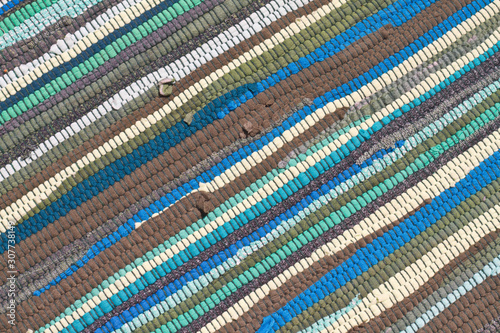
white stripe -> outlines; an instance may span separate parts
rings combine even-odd
[[[149,271],[158,265],[164,262],[187,247],[188,245],[193,243],[210,232],[210,230],[214,230],[218,226],[224,224],[224,220],[234,217],[233,214],[224,213],[226,217],[214,225],[210,224],[197,231],[192,235],[189,236],[187,242],[181,242],[168,249],[157,257],[145,263],[142,270]],[[114,294],[136,280],[138,276],[133,272],[129,272],[118,280],[117,286],[114,285],[110,286],[110,291]],[[71,317],[62,325],[69,325],[75,320],[80,318],[86,312],[90,311],[91,307],[87,304],[85,310],[81,307],[77,313],[72,313]],[[104,299],[106,299],[106,290],[100,292],[100,294],[93,297],[90,304],[97,304]],[[428,53],[427,56],[432,57],[429,51],[423,48],[422,53]],[[416,55],[420,61],[424,62],[418,52]],[[435,42],[436,43],[443,43],[442,39]],[[476,57],[472,57],[469,61],[474,59]],[[438,52],[435,48],[433,52]],[[61,322],[67,318],[65,317]],[[455,38],[459,38],[456,35]],[[436,75],[434,76],[438,77],[440,76]],[[321,155],[319,152],[317,154]]]
[[[479,272],[475,274],[468,280],[459,287],[448,294],[418,318],[409,326],[401,332],[410,333],[414,333],[419,329],[423,327],[445,309],[474,288],[485,281],[487,277],[492,277],[498,275],[500,272],[500,255]]]
[[[401,272],[392,277],[386,282],[363,299],[362,303],[346,314],[332,325],[321,331],[321,333],[336,332],[343,333],[354,327],[358,326],[362,322],[367,322],[378,316],[386,309],[390,308],[403,300],[417,290],[428,281],[440,270],[460,254],[464,252],[486,235],[497,229],[500,209],[498,204],[468,224],[463,228],[449,237],[428,253],[411,265],[407,267]]]
[[[269,282],[241,300],[201,329],[202,333],[216,332],[224,325],[231,322],[246,312],[254,305],[267,296],[271,290],[275,290],[283,285],[285,281],[307,269],[315,262],[326,256],[330,256],[384,227],[408,213],[418,208],[425,199],[433,199],[443,191],[454,186],[473,169],[499,149],[500,143],[500,131],[496,131],[475,146],[470,148],[438,170],[434,174],[423,180],[386,204],[354,227],[343,232],[340,236],[318,249],[309,257],[303,259]],[[436,184],[440,184],[440,189],[436,188]]]
[[[320,18],[335,8],[339,7],[348,0],[339,0],[322,7],[313,13],[301,18],[300,22],[294,23],[263,42],[222,68],[210,74],[200,81],[191,86],[172,101],[151,116],[142,119],[135,124],[136,127],[148,126],[148,119],[155,122],[188,101],[210,84],[235,68],[270,49],[287,38],[294,35]],[[178,81],[190,73],[190,62],[183,58],[155,72],[123,89],[91,112],[89,116],[81,117],[82,122],[89,125],[115,108],[120,108],[133,99],[156,85],[157,79],[151,80],[150,77],[161,78],[172,74]],[[242,31],[257,33],[267,26],[261,27],[262,21],[258,18],[263,18],[276,11],[272,3],[252,15],[248,19],[230,29],[235,44],[225,44],[214,49],[214,42],[210,41],[188,54],[185,58],[192,58],[200,60],[200,65],[208,62],[239,42],[234,37],[240,35]],[[26,159],[20,158],[0,170],[0,182],[39,158],[45,153],[70,137],[81,131],[84,127],[79,126],[78,121],[66,127],[65,132],[61,131],[44,142],[34,151],[33,156]],[[293,2],[288,5],[284,5],[284,9],[291,11],[296,10],[297,4]],[[311,0],[302,0],[297,5],[304,5]],[[219,34],[220,39],[223,34]],[[249,27],[250,23],[254,25]]]
[[[194,94],[202,89],[215,80],[223,75],[225,71],[229,71],[232,66],[239,65],[270,48],[280,42],[285,38],[283,33],[277,33],[276,35],[260,44],[256,46],[255,51],[248,52],[240,57],[224,68],[213,73],[201,81],[201,86],[198,82],[188,90],[158,111],[149,116],[138,121],[130,128],[116,136],[100,147],[89,153],[81,159],[42,184],[22,198],[17,201],[13,206],[16,210],[12,214],[8,213],[13,218],[19,220],[24,214],[46,198],[60,186],[64,180],[73,175],[80,169],[99,158],[116,147],[124,143],[129,141],[156,123],[166,115],[176,108],[176,103],[184,103],[191,97],[190,94]],[[65,132],[69,135],[62,137],[53,136],[43,144],[34,152],[37,156],[41,156],[48,150],[43,148],[47,146],[52,147],[52,143],[56,144],[66,138],[78,132],[80,128],[75,124],[67,127]],[[17,161],[0,170],[0,174],[7,173],[6,177],[29,164],[19,159]],[[92,112],[94,121],[104,115],[111,106],[107,102]],[[135,90],[129,86],[128,89],[132,89],[127,96],[130,99],[134,98],[133,94],[140,93],[138,86]],[[300,29],[299,25],[293,25],[290,29],[290,34],[295,33]],[[233,33],[238,36],[241,27],[236,27]],[[86,116],[77,122],[88,123]],[[329,4],[329,7],[340,6],[340,1],[335,4]],[[0,217],[6,217],[2,210]],[[3,230],[0,223],[0,233]],[[13,208],[7,208],[5,211],[9,210]],[[29,198],[28,202],[24,197]],[[307,18],[302,21],[307,22]],[[0,176],[0,180],[5,179]],[[123,104],[128,101],[122,101]],[[25,160],[31,162],[31,159]]]
[[[429,59],[434,55],[453,44],[456,39],[470,31],[482,22],[478,19],[486,20],[488,13],[492,15],[497,11],[491,10],[500,0],[495,1],[458,26],[454,28],[442,37],[417,53],[389,72],[344,98],[328,104],[307,117],[289,130],[285,131],[281,137],[277,137],[268,145],[253,153],[242,161],[237,163],[229,169],[209,183],[200,185],[200,190],[214,191],[222,187],[250,169],[271,155],[286,143],[291,141],[298,135],[314,125],[328,114],[334,112],[339,106],[353,104],[389,84],[404,76],[408,71]],[[104,145],[104,149],[95,150],[74,164],[70,166],[5,209],[0,212],[3,222],[0,226],[0,232],[5,232],[9,223],[7,216],[19,220],[40,202],[50,195],[63,181],[74,174],[81,168],[113,148],[128,141],[139,128],[133,127],[117,136],[118,140],[110,140],[110,144]],[[419,96],[426,87],[430,87],[448,77],[450,72],[453,73],[494,45],[500,38],[500,27],[489,38],[473,51],[465,55],[444,69],[431,75],[422,83],[382,110],[375,113],[372,117],[362,124],[354,128],[317,153],[322,158],[339,148],[342,144],[358,134],[359,129],[366,129],[377,121],[390,114],[394,110]],[[309,156],[305,161],[281,175],[279,180],[273,182],[274,186],[296,176],[315,163],[314,156]],[[238,206],[243,207],[253,202],[247,199]],[[219,217],[215,224],[223,224],[223,218]],[[272,184],[268,184],[262,191],[272,188]],[[151,122],[157,118],[151,117]],[[224,216],[231,215],[227,212]],[[142,122],[143,131],[145,126]]]
[[[27,19],[18,26],[0,36],[0,50],[1,50],[18,42],[32,37],[41,31],[43,31],[48,26],[58,22],[63,16],[75,17],[91,7],[102,1],[103,0],[78,0],[78,6],[75,0],[60,0],[50,6],[43,9],[31,17]]]
[[[107,10],[92,21],[88,22],[73,34],[68,34],[64,37],[74,38],[79,41],[92,32],[98,29],[108,21],[115,17],[117,15],[123,10],[136,4],[142,0],[123,0],[121,3]],[[7,85],[12,83],[28,73],[28,72],[48,61],[53,57],[53,53],[45,53],[45,54],[34,60],[26,64],[21,65],[8,72],[8,73],[0,77],[0,88],[6,87]]]

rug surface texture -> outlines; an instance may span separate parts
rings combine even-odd
[[[452,332],[500,332],[500,0],[2,0],[0,11],[0,332],[13,333],[221,333]]]

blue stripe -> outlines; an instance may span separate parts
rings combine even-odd
[[[301,209],[302,210],[325,193],[328,192],[340,183],[339,179],[345,180],[341,174],[340,176],[335,178],[334,181],[330,181],[319,190],[314,192],[291,209],[274,220],[269,222],[269,225],[262,228],[252,234],[254,240],[260,239],[277,227],[282,221],[297,215]],[[181,259],[182,260],[187,262],[190,258],[186,259],[186,256],[195,256],[199,253],[192,250],[199,251],[201,249],[210,247],[210,244],[205,244],[202,239],[196,247],[196,243],[191,250],[184,250],[185,254],[180,253]],[[124,320],[127,322],[133,319],[132,314],[128,312],[124,312],[119,318],[115,317],[110,320],[110,329],[117,329],[122,326],[119,320]],[[165,274],[176,268],[177,262],[175,259],[170,259],[164,264]],[[165,287],[163,292],[167,294],[166,298],[171,295],[170,290],[174,292],[183,287],[185,283],[177,287],[175,282],[168,286],[169,290]],[[222,253],[220,254],[224,257],[232,257],[237,251],[229,248],[230,252]],[[221,231],[223,235],[227,233],[224,229],[225,225],[217,229],[214,233],[216,238]],[[207,273],[215,267],[210,261],[209,266],[202,270],[203,274]],[[190,274],[194,274],[194,277],[189,277],[188,282],[198,278],[202,274],[197,274],[197,272],[193,270]],[[134,314],[138,315],[143,312],[139,309],[144,305],[142,305],[132,308]],[[344,171],[343,174],[357,174],[360,170],[355,170],[351,167],[348,172]],[[241,248],[244,246],[248,246],[248,240],[243,239],[244,244],[236,244],[236,248]],[[232,224],[229,228],[234,228],[235,230],[241,227],[241,224],[237,225]],[[220,265],[221,261],[216,258],[216,265]],[[149,284],[155,283],[155,280],[147,280]],[[263,207],[262,212],[271,207]],[[219,241],[219,239],[214,239],[212,243]],[[376,154],[375,156],[381,157],[381,154]],[[162,295],[156,294],[157,297],[162,297]],[[207,265],[206,262],[202,264],[202,269],[204,264]],[[175,281],[182,284],[182,281]],[[109,301],[106,306],[110,305]],[[256,216],[261,215],[257,213]],[[233,249],[235,245],[232,245]],[[151,307],[147,307],[147,310]],[[178,266],[182,264],[181,262]],[[316,163],[320,164],[321,162]]]
[[[184,287],[189,282],[198,279],[202,276],[237,254],[239,250],[257,240],[270,232],[308,206],[315,200],[329,192],[341,183],[353,177],[361,171],[360,166],[354,165],[337,177],[309,195],[284,213],[269,222],[264,226],[259,228],[235,243],[225,250],[220,252],[187,273],[182,278],[178,279],[156,292],[152,297],[155,297],[162,301]],[[125,311],[121,314],[110,319],[109,321],[111,330],[115,330],[121,327],[127,322],[148,310],[155,304],[150,306],[145,304],[138,304]],[[161,269],[155,268],[155,276],[164,276],[169,266],[168,263],[162,263]],[[382,151],[376,153],[366,161],[365,167],[372,165],[374,159],[383,158]],[[146,280],[150,285],[157,280]],[[102,329],[98,329],[96,332],[100,333]],[[204,245],[209,248],[209,243]],[[217,230],[213,234],[218,235]]]
[[[173,258],[162,264],[160,272],[150,273],[145,277],[145,281],[139,281],[132,286],[133,290],[139,291],[145,288],[145,284],[152,284],[158,279],[153,276],[163,276],[189,260],[194,256],[198,255],[201,249],[210,247],[210,245],[225,237],[228,232],[225,228],[232,228],[236,230],[246,223],[253,216],[239,216],[235,219],[232,219],[227,225],[220,227],[214,232],[215,236],[208,237],[205,241],[201,240],[192,245]],[[242,245],[237,243],[224,252],[218,253],[223,259],[212,257],[216,261],[211,261],[201,264],[202,274],[207,273],[211,269],[225,261],[229,257],[233,256]],[[258,239],[272,230],[269,227],[276,228],[275,223],[281,224],[280,218],[270,222],[269,226],[258,229],[261,230],[253,233],[253,239]],[[112,310],[113,306],[120,305],[122,301],[114,302],[119,299],[102,302],[99,309],[94,311],[107,313]],[[125,312],[118,318],[114,317],[111,321],[107,323],[112,330],[113,326],[116,329],[120,322],[121,318],[129,318],[133,315],[129,312]],[[187,279],[184,277],[179,281],[176,282],[183,285],[176,285],[180,288],[187,282],[199,277],[198,269],[186,274],[191,274]],[[261,208],[253,207],[242,214],[246,215],[248,213],[254,214],[253,217],[258,216],[268,208],[261,204]],[[312,200],[316,199],[320,196],[314,194],[319,192],[313,192],[308,198],[297,205],[295,207],[307,206]],[[94,322],[92,318],[97,313],[92,311],[84,321],[88,323]],[[323,162],[319,162],[314,166],[313,166],[308,170],[311,174],[318,173],[314,168],[320,165]],[[299,211],[293,208],[286,213],[290,213],[289,217],[296,215]],[[276,196],[277,201],[281,197],[286,198],[288,194],[284,193]],[[473,60],[470,66],[466,65],[469,69],[475,65],[477,60]],[[332,188],[337,185],[333,182],[328,182],[328,186]],[[451,77],[445,81],[448,84],[454,81],[453,77]],[[175,282],[169,286],[175,292],[176,284]],[[138,309],[133,307],[131,311],[138,314]],[[457,71],[453,76],[456,77],[460,77]],[[296,183],[298,188],[302,187],[300,183]],[[247,245],[248,241],[243,240],[243,244]],[[156,297],[164,297],[160,294],[156,294]],[[169,291],[163,291],[168,293],[166,297],[170,295]],[[141,308],[145,306],[144,304],[140,304]],[[343,174],[349,174],[345,170]],[[338,177],[342,180],[342,175]],[[461,71],[466,72],[463,68]],[[314,169],[314,173],[310,171]],[[323,186],[320,190],[324,190]],[[286,214],[282,218],[286,218]],[[205,269],[203,269],[203,265],[205,265]],[[135,294],[137,292],[131,291]],[[440,90],[436,88],[435,90]]]
[[[495,153],[475,168],[463,179],[457,183],[455,187],[448,189],[443,192],[430,203],[400,224],[377,238],[370,244],[356,251],[354,255],[339,266],[329,272],[309,288],[289,302],[285,306],[266,318],[274,320],[273,330],[278,330],[315,303],[337,290],[383,260],[387,256],[403,246],[435,223],[463,201],[500,177],[500,150]]]
[[[14,1],[10,1],[4,5],[0,8],[0,15],[4,14],[6,12],[10,9],[17,5],[24,0],[12,0]]]
[[[170,131],[164,132],[148,143],[141,146],[126,156],[116,161],[77,185],[50,206],[24,221],[16,226],[16,244],[59,218],[99,193],[132,172],[142,164],[154,158],[196,131],[201,127],[199,115],[203,113],[205,117],[213,120],[207,109],[220,108],[221,101],[217,100],[196,115],[191,127],[181,121],[173,127],[183,134],[175,135]],[[323,98],[314,99],[315,107],[319,108],[356,90],[391,69],[434,40],[440,37],[448,30],[453,28],[451,23],[458,24],[469,17],[483,6],[493,0],[477,0],[452,16],[397,54],[388,58],[364,74],[348,83],[325,94]],[[221,174],[220,167],[228,168],[233,164],[269,143],[273,138],[278,136],[314,111],[312,107],[307,107],[293,115],[288,123],[275,129],[265,137],[240,150],[235,154],[207,172],[169,194],[162,200],[139,212],[125,228],[129,229],[134,223],[146,219],[153,214],[172,204],[193,189],[198,189],[198,182],[208,182],[216,175]],[[303,58],[296,63],[286,67],[292,74],[294,66],[302,66],[301,62],[322,60],[326,52],[334,54],[333,46],[330,46],[331,52],[326,45],[316,50],[313,54]],[[263,82],[270,86],[276,84],[276,80],[282,80],[277,73]],[[255,89],[246,93],[255,95],[264,90],[264,84],[251,85]],[[1,235],[0,254],[6,251],[7,237],[5,233]],[[241,102],[233,101],[226,104],[229,110],[236,108],[235,104]],[[92,189],[92,183],[97,187]]]

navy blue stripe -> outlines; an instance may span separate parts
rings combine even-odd
[[[43,210],[31,217],[16,226],[16,244],[22,240],[37,232],[50,223],[55,221],[102,191],[132,172],[146,162],[151,160],[177,144],[218,117],[224,116],[229,110],[234,109],[250,94],[254,96],[264,89],[263,84],[252,84],[240,87],[226,94],[221,98],[212,102],[195,115],[193,122],[190,127],[183,122],[178,123],[168,130],[149,142],[139,147],[131,153],[117,160],[73,188],[66,194]],[[363,75],[325,95],[328,100],[337,99],[359,88],[395,66],[429,43],[438,38],[454,26],[456,22],[464,21],[469,15],[463,11],[474,12],[493,0],[477,0],[436,27],[400,52],[400,54],[384,59],[380,65],[373,68]],[[315,52],[314,57],[320,58],[326,54],[333,54],[331,42],[327,43]],[[6,252],[6,233],[0,235],[0,253]],[[352,40],[347,32],[334,38],[333,40],[342,40],[349,44]],[[430,5],[431,1],[425,0],[410,5],[419,8],[417,3],[424,4],[424,8]],[[397,16],[399,12],[390,6],[384,10]],[[306,62],[298,61],[294,66],[302,68],[306,68]],[[314,62],[314,58],[309,54],[307,63]],[[409,3],[413,0],[403,0],[397,3]],[[280,75],[270,78],[274,83]],[[207,180],[197,178],[197,182],[203,182]],[[387,22],[378,23],[379,27]],[[366,21],[358,23],[363,25]]]
[[[117,30],[91,46],[81,53],[76,57],[44,74],[39,78],[2,102],[0,102],[0,110],[6,110],[41,88],[56,78],[61,76],[84,62],[119,38],[130,32],[162,11],[167,9],[179,1],[177,0],[166,0],[163,2],[146,12],[123,27]]]

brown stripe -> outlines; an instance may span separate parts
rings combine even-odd
[[[107,253],[111,257],[110,264],[118,266],[120,268],[124,268],[122,258],[114,257],[118,253],[125,253],[130,250],[129,244],[138,241],[145,241],[144,244],[153,243],[149,246],[156,246],[155,239],[148,236],[148,234],[152,234],[149,227],[154,228],[154,231],[162,231],[167,226],[162,218],[156,217],[153,224],[147,222],[139,229],[142,236],[146,239],[136,238],[132,236],[130,242],[127,241],[116,246],[118,248],[112,253]],[[340,251],[330,258],[325,258],[319,268],[316,263],[312,269],[321,271],[328,267],[333,266],[329,269],[332,269],[353,254],[358,248],[366,246],[366,244],[372,242],[373,238],[381,235],[383,231],[379,231],[366,237],[352,246],[347,247],[344,251]],[[75,286],[82,284],[86,284],[87,277],[79,275],[77,271],[75,281],[65,281],[61,282],[62,292],[68,291],[70,296],[75,295],[83,289]],[[41,302],[40,297],[33,297],[33,299],[22,303],[17,309],[26,309],[27,305],[31,304],[33,308],[38,310],[34,312],[39,312],[45,309],[45,305]],[[23,311],[19,311],[21,319],[35,318],[36,316],[32,311],[27,310]],[[61,294],[60,301],[65,304],[59,310],[63,309],[73,303],[71,299],[65,302],[65,296]],[[384,226],[383,230],[387,231],[400,223],[397,220],[386,228]],[[88,262],[94,272],[99,272],[99,266],[94,266],[94,262]],[[311,281],[308,274],[305,273],[308,278],[301,282],[308,283]],[[194,212],[192,212],[188,219],[192,219]],[[59,308],[59,302],[55,302],[56,306]],[[412,211],[408,216],[414,213]],[[50,292],[54,291],[52,287]],[[423,201],[422,206],[426,203]],[[299,278],[303,280],[302,276]],[[70,283],[72,288],[70,289]],[[324,275],[325,271],[321,276]]]
[[[487,277],[485,281],[461,297],[442,312],[435,317],[425,326],[416,332],[419,333],[429,333],[440,332],[449,333],[454,332],[473,333],[487,324],[500,315],[498,307],[500,303],[500,276],[497,275],[492,277]]]
[[[398,320],[402,318],[418,304],[434,292],[439,289],[441,285],[450,273],[466,261],[468,260],[468,256],[475,255],[480,251],[487,248],[488,244],[494,242],[498,236],[498,228],[497,230],[489,234],[471,247],[467,251],[461,254],[433,276],[433,277],[408,297],[401,302],[396,304],[382,312],[382,314],[366,323],[349,330],[350,333],[355,332],[379,332],[384,330],[393,324]]]
[[[288,111],[299,100],[299,96],[305,96],[314,99],[320,92],[313,88],[311,84],[300,81],[301,87],[296,87],[295,83],[302,79],[297,75],[293,75],[288,82],[283,82],[281,88],[270,88],[272,97],[262,93],[257,96],[257,102],[250,101],[233,113],[196,133],[195,140],[189,138],[179,145],[185,149],[181,152],[175,147],[149,162],[120,181],[83,204],[55,222],[50,224],[41,231],[20,242],[18,247],[24,255],[29,253],[26,243],[30,244],[31,252],[43,260],[51,253],[52,249],[58,249],[72,242],[74,238],[71,234],[76,235],[78,239],[83,236],[76,228],[77,224],[84,221],[81,225],[86,232],[93,230],[99,225],[116,216],[134,203],[175,178],[213,153],[239,139],[241,133],[245,132],[241,125],[250,121],[257,130],[268,125],[270,118],[279,116]],[[324,64],[316,64],[306,71],[305,80],[335,81],[332,73],[321,75],[318,69],[324,70],[327,65],[335,66],[334,59],[327,59]],[[273,167],[291,151],[295,148],[292,144],[288,144],[279,151],[266,159]],[[301,146],[303,137],[310,138],[325,128],[321,122],[315,126],[315,131],[308,131],[294,140],[293,145]],[[30,258],[26,256],[20,260],[22,266],[21,271],[39,261],[38,258],[30,262]],[[245,174],[252,176],[257,171],[263,170],[267,172],[271,170],[268,166],[258,165]],[[377,33],[366,37],[381,41],[382,37]],[[180,217],[186,210],[182,210],[180,214],[169,216],[171,220]],[[56,240],[57,235],[66,234],[60,241]],[[349,62],[343,66],[347,68],[355,65]],[[281,95],[278,102],[274,103],[274,97]],[[326,119],[327,123],[335,119],[331,117]],[[376,52],[378,48],[373,48],[370,52]],[[271,107],[264,107],[271,102]],[[187,155],[194,150],[195,154]],[[164,168],[168,165],[174,168]],[[386,47],[391,48],[390,43]]]
[[[149,115],[160,109],[173,99],[206,76],[206,73],[212,73],[226,65],[233,60],[295,21],[298,16],[310,13],[330,2],[327,0],[313,0],[312,2],[288,14],[268,27],[264,28],[262,34],[255,35],[244,41],[213,59],[209,62],[201,66],[174,85],[172,95],[168,97],[156,97],[150,103],[118,121],[96,135],[51,165],[24,182],[24,184],[20,184],[7,193],[1,196],[0,203],[0,209],[4,209],[23,196],[68,166],[74,163],[93,150],[97,148],[115,136],[136,123],[137,119],[145,118]]]
[[[68,244],[74,239],[71,234],[68,239],[50,239],[56,235],[66,232],[66,238],[71,232],[81,237],[75,225],[91,215],[83,227],[87,230],[91,230],[113,217],[163,184],[172,180],[193,165],[204,159],[215,151],[237,139],[243,130],[237,122],[237,116],[250,114],[254,117],[260,117],[261,124],[266,120],[262,116],[279,115],[285,108],[277,106],[284,103],[287,108],[292,106],[293,96],[308,96],[314,93],[323,94],[325,90],[315,89],[311,83],[304,84],[299,75],[293,75],[282,83],[281,88],[270,88],[271,98],[263,92],[256,97],[257,103],[251,100],[224,119],[224,123],[218,121],[196,133],[197,141],[190,138],[184,141],[185,152],[194,150],[199,157],[181,158],[177,147],[142,166],[131,175],[126,177],[121,181],[71,212],[57,222],[51,224],[38,233],[29,237],[31,247],[36,256],[41,256],[43,261],[51,249],[63,247],[64,243]],[[323,75],[326,65],[335,70],[337,62],[346,61],[345,52],[310,68],[302,73],[317,86],[328,80],[338,86],[350,79],[342,75],[340,79],[330,73]],[[357,69],[358,73],[365,71],[364,62],[374,60],[378,53],[383,58],[382,54],[392,54],[403,45],[397,42],[386,41],[386,45],[377,45],[360,56],[344,64],[337,71],[347,73],[350,69]],[[407,22],[409,28],[420,21],[428,22],[427,26],[431,26],[426,11],[416,16],[416,21]],[[409,29],[404,25],[396,29],[385,29],[383,35],[400,39],[398,30]],[[278,102],[274,104],[274,97],[284,92],[290,93],[286,97],[282,96]],[[365,38],[381,40],[381,36],[376,33]],[[21,250],[27,249],[26,240],[18,244]],[[31,266],[30,258],[24,258],[23,266]],[[162,166],[174,164],[173,172]],[[347,52],[355,52],[357,45],[353,45],[351,50],[347,49]],[[431,6],[429,10],[432,16],[435,9]],[[214,137],[213,141],[207,142],[207,137]],[[187,210],[185,210],[173,217],[179,217]],[[136,186],[136,179],[143,183]],[[37,258],[31,262],[39,262],[41,258]],[[246,118],[250,121],[256,122],[254,118]],[[226,136],[221,135],[227,127]],[[264,106],[273,103],[269,109]],[[111,197],[114,201],[109,201],[106,197]],[[250,110],[259,109],[260,113]],[[297,88],[295,83],[303,85]],[[42,247],[44,251],[40,251],[40,242]],[[292,92],[292,86],[297,89]],[[382,46],[388,49],[383,51]],[[127,199],[124,203],[123,197]],[[252,170],[246,174],[251,174]]]
[[[38,316],[48,317],[53,317],[47,313],[49,312],[48,308],[50,307],[51,311],[54,307],[58,308],[61,306],[60,302],[53,302],[58,299],[62,300],[68,297],[73,298],[73,296],[78,294],[71,292],[65,293],[64,298],[59,298],[60,296],[59,291],[55,290],[62,287],[57,286],[42,295],[42,297],[35,297],[27,302],[35,305],[38,309],[45,308],[45,311],[37,311],[38,313],[42,312],[44,313],[34,317],[40,318],[43,322],[43,318]],[[145,245],[150,249],[157,245],[151,244],[151,238],[148,237],[148,229],[141,227],[135,234],[125,240],[124,244],[131,245],[131,249],[128,252],[132,254],[136,251],[141,251],[133,243],[135,236],[139,241],[142,239],[148,240]],[[96,285],[103,281],[103,277],[98,270],[93,272],[94,282],[90,281],[88,274],[82,270],[82,273],[87,274],[87,277],[82,279],[81,283],[77,283],[76,290],[80,290],[80,295],[82,292],[86,293],[88,288],[92,285]],[[122,248],[118,248],[118,246],[106,250],[102,253],[108,252],[109,254],[122,255],[128,249]],[[74,283],[79,281],[81,276],[75,273],[74,278],[67,279],[69,283]],[[180,206],[176,207],[178,217],[182,216],[182,214],[187,212]],[[117,264],[115,261],[108,263],[108,259],[103,258],[105,263],[109,266],[115,266],[112,268],[116,268]],[[264,166],[260,165],[257,169],[266,171],[273,167],[272,165]],[[215,195],[222,198],[227,197],[227,194],[221,191]],[[306,135],[312,136],[317,134],[310,130]],[[229,190],[233,191],[231,186],[228,183]],[[389,35],[393,36],[396,35],[396,31]],[[75,301],[73,299],[69,300],[70,304]],[[89,263],[89,267],[93,268],[91,263]],[[423,20],[423,18],[416,18],[418,19]],[[390,42],[388,47],[391,48]],[[45,244],[42,244],[42,249]]]
[[[90,287],[91,286],[87,283],[88,279],[85,279],[88,275],[83,278],[86,280],[78,284],[80,288],[76,289],[84,292],[83,293],[90,291],[85,287]],[[50,295],[48,299],[44,296],[45,305],[51,305],[54,300],[54,299],[50,298]],[[143,233],[142,237],[139,237],[139,239],[145,239],[147,240],[147,231],[149,230],[141,228],[142,233]],[[98,283],[102,282],[103,276],[94,274],[94,279],[96,279],[97,283]],[[137,255],[135,251],[140,251],[138,246],[133,246],[136,244],[131,244],[132,246],[131,252]],[[146,242],[145,246],[149,245],[148,250],[152,249],[153,248],[149,246],[155,246],[158,244],[153,243],[151,243],[151,240],[147,241]],[[114,250],[118,250],[120,254],[121,253],[124,253],[123,249],[109,249],[105,251],[105,252],[109,250],[109,255]],[[112,258],[113,262],[112,266],[114,266],[116,272],[116,267],[115,263],[118,262],[113,259]],[[314,136],[314,132],[309,132],[307,133]],[[108,263],[109,259],[105,258],[105,263]],[[107,272],[105,273],[109,274],[112,274],[113,272],[112,270],[111,273]],[[91,263],[88,264],[93,268]],[[71,293],[71,296],[75,294]],[[82,273],[86,274],[85,272]],[[141,232],[138,233],[141,234]],[[80,281],[75,281],[78,282]]]
[[[500,317],[498,317],[491,321],[486,325],[481,328],[474,333],[492,333],[499,332],[500,330]]]
[[[56,22],[46,27],[34,36],[26,39],[21,40],[12,45],[5,48],[0,51],[0,77],[5,74],[4,70],[10,71],[19,66],[33,61],[48,52],[52,45],[56,44],[58,39],[62,39],[69,33],[74,33],[83,26],[90,22],[109,9],[122,1],[112,0],[105,0],[87,9],[81,14],[74,18],[66,15],[62,17]],[[16,6],[11,10],[16,11],[20,11],[20,6]]]
[[[239,328],[243,327],[247,327],[249,333],[253,333],[259,328],[263,318],[271,314],[321,279],[325,274],[340,265],[354,254],[359,249],[364,247],[368,244],[372,243],[374,239],[381,236],[401,223],[403,219],[394,221],[356,242],[338,251],[333,256],[327,256],[315,263],[301,274],[295,276],[286,282],[279,288],[271,292],[264,298],[260,300],[255,304],[241,317],[236,320],[221,327],[220,332],[227,332],[232,333],[239,332]],[[423,201],[418,208],[405,214],[404,219],[413,215],[422,207],[429,203],[428,201]]]
[[[212,210],[215,203],[235,194],[234,183],[227,185],[216,194],[223,199],[211,195],[211,201],[199,194],[192,195],[180,200],[180,204],[175,204],[174,208],[169,210],[147,221],[131,233],[129,237],[121,239],[118,243],[107,249],[91,260],[83,267],[78,269],[72,276],[61,282],[57,286],[53,286],[40,297],[36,297],[21,303],[21,307],[26,307],[25,303],[29,303],[34,300],[39,301],[38,309],[45,308],[46,314],[53,320],[58,314],[51,315],[47,314],[49,306],[52,310],[55,306],[61,312],[74,302],[73,297],[80,298],[90,291],[127,264],[151,250],[194,222],[201,218],[200,210],[191,208],[188,212],[184,207],[205,207]],[[256,179],[245,177],[239,181],[242,187],[250,185]],[[262,175],[268,172],[260,166],[255,170]],[[40,252],[32,252],[33,258]],[[312,139],[312,133],[305,136]],[[174,213],[172,209],[179,209]],[[274,167],[270,164],[268,169]],[[69,301],[66,296],[70,297]]]
[[[224,325],[219,332],[238,332],[240,327],[246,327],[249,333],[255,332],[260,326],[264,317],[273,313],[299,294],[321,279],[325,273],[339,265],[356,251],[359,247],[363,247],[377,237],[383,235],[386,231],[379,230],[370,236],[371,238],[364,239],[362,244],[356,243],[336,253],[335,256],[321,260],[315,263],[313,268],[291,279],[275,291],[272,292],[252,307],[242,316],[235,321]],[[415,293],[401,303],[396,305],[392,308],[396,313],[387,310],[379,317],[362,326],[349,330],[349,332],[382,332],[387,326],[376,325],[382,320],[387,321],[389,317],[394,322],[402,316],[438,288],[443,279],[468,257],[467,253],[461,253],[458,257],[451,262],[438,272],[433,279],[425,284]],[[475,254],[479,251],[487,248],[489,244],[496,240],[498,236],[498,232],[492,232],[473,245],[468,251],[471,254]],[[387,230],[391,229],[400,223],[396,221],[389,225]],[[328,264],[326,272],[323,268],[325,264]],[[339,261],[339,255],[343,258]],[[440,332],[438,329],[432,332]],[[403,308],[405,312],[400,312]],[[415,295],[414,299],[410,298]]]
[[[39,173],[2,196],[0,202],[0,209],[4,209],[11,204],[65,168],[70,165],[135,123],[138,118],[147,116],[158,109],[152,106],[160,108],[171,99],[157,97],[151,103],[123,119],[117,124],[111,126],[71,152]],[[335,62],[329,70],[338,70],[338,76],[332,79],[336,87],[348,82],[354,76],[347,60],[352,59],[353,55],[357,56],[354,60],[358,75],[360,66],[366,72],[366,64],[380,61],[387,55],[394,54],[394,49],[387,48],[376,51],[383,51],[378,54],[374,52],[363,52],[379,40],[374,41],[368,37],[372,34],[355,43],[330,60]],[[410,43],[421,34],[429,30],[426,24],[425,29],[421,29],[415,17],[424,16],[427,23],[434,24],[436,15],[438,23],[442,22],[442,16],[451,14],[445,2],[431,5],[431,6],[403,25],[406,29],[399,28],[396,36],[392,36],[394,45],[398,50]],[[302,87],[306,90],[319,96],[326,91],[321,87],[325,84],[321,79],[321,73],[325,73],[325,68],[320,66],[316,63],[315,68],[305,72],[311,77],[317,76],[309,85],[302,82],[297,74],[295,80],[289,78],[284,81],[291,81],[298,87]],[[251,101],[246,103],[249,108],[253,106],[255,110],[260,112],[262,107],[266,106],[261,99],[267,100],[265,94],[261,93],[257,103]],[[284,89],[295,90],[293,85],[289,85],[291,89],[283,82],[281,82],[282,87],[273,87],[268,90],[275,96]],[[192,76],[199,80],[204,77],[206,70],[215,71],[217,67],[208,69],[203,67],[211,64],[201,66],[199,73],[193,72]],[[207,134],[199,130],[195,135],[200,143],[205,143]],[[230,58],[225,52],[220,59],[219,68],[228,63]],[[181,144],[180,158],[186,155],[193,150]],[[240,54],[234,54],[235,58],[248,50],[246,43],[241,42]],[[224,129],[232,126],[224,123],[227,118],[214,122],[215,127],[220,122]],[[270,107],[279,108],[285,106],[290,106],[290,99],[285,99],[285,105],[279,105],[275,103]],[[187,85],[186,89],[195,82],[191,77],[186,78]],[[258,34],[253,42],[257,44],[264,39]],[[297,97],[302,92],[298,89],[291,94]],[[174,162],[179,160],[175,158],[177,154],[174,153],[170,155]],[[440,7],[433,14],[430,8],[436,9],[432,6]],[[177,84],[173,90],[178,94],[185,89],[177,91]],[[338,69],[336,64],[345,64]],[[233,134],[227,140],[234,140]],[[368,59],[361,58],[368,54]],[[191,143],[189,139],[182,142]],[[458,0],[453,1],[458,5]],[[167,163],[173,163],[167,159]],[[384,36],[389,32],[385,31]],[[253,116],[257,116],[255,111]]]

